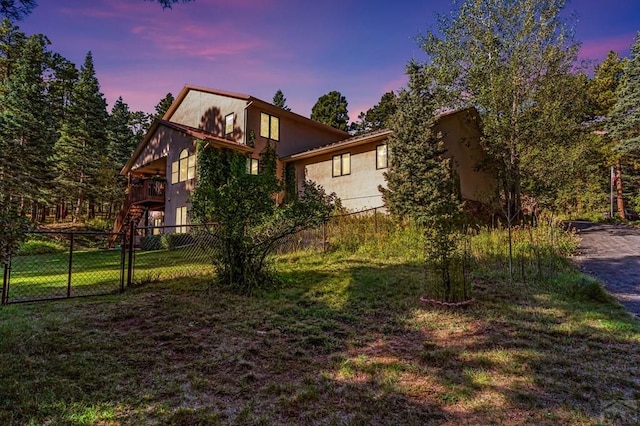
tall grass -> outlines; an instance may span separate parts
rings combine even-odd
[[[578,240],[574,234],[563,229],[560,222],[549,217],[544,217],[534,226],[527,225],[512,227],[511,232],[505,227],[470,228],[458,235],[456,248],[449,271],[456,293],[455,299],[461,300],[470,297],[470,285],[475,280],[500,280],[508,282],[551,282],[555,276],[573,269],[567,258],[577,248]],[[436,299],[442,298],[441,276],[431,259],[425,258],[426,244],[422,229],[411,222],[399,222],[386,215],[348,216],[335,219],[327,225],[326,232],[330,250],[354,255],[413,263],[425,263],[425,293]]]

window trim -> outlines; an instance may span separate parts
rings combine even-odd
[[[235,113],[233,112],[228,114],[225,117],[225,137],[233,136],[234,131],[235,117]],[[230,131],[228,127],[229,125],[229,118],[231,118],[231,128]]]
[[[279,137],[280,133],[280,117],[272,115],[268,113],[260,111],[260,136],[269,140],[278,141],[281,139]],[[267,118],[267,132],[263,134],[263,116]],[[274,121],[277,121],[275,129],[275,136],[273,131],[274,127]]]
[[[177,161],[172,162],[171,167],[171,185],[176,184],[197,178],[196,177],[196,155],[194,154],[190,155],[188,148],[185,148],[180,151],[179,157]]]
[[[247,157],[247,171],[246,169],[247,174],[252,175],[258,175],[260,171],[260,164],[259,159],[251,158],[252,157]],[[254,169],[253,167],[255,164],[255,173],[253,173]]]
[[[336,177],[347,176],[351,174],[351,152],[345,152],[345,153],[334,155],[332,158],[332,162],[331,166],[332,172],[332,177]],[[335,162],[339,157],[340,170],[340,174],[336,174]],[[344,173],[345,155],[348,160],[349,167],[347,168],[349,169],[348,173]]]
[[[388,159],[389,161],[388,152],[388,148],[387,144],[381,144],[376,146],[376,156],[375,160],[376,170],[380,170],[388,168]],[[384,155],[385,162],[384,166],[379,166],[379,148],[382,148],[380,147],[385,147],[385,157]]]
[[[175,225],[175,232],[181,234],[186,233],[188,224],[188,211],[187,206],[180,206],[176,208]]]

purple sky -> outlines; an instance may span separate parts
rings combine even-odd
[[[404,68],[409,58],[423,58],[414,40],[418,32],[434,27],[436,13],[449,13],[453,0],[199,0],[164,10],[157,4],[140,0],[39,0],[39,6],[19,26],[26,34],[43,33],[52,41],[51,48],[80,66],[91,49],[102,90],[111,106],[120,95],[131,109],[152,112],[154,106],[168,91],[176,95],[186,83],[244,93],[270,102],[277,89],[282,89],[292,110],[307,117],[318,97],[332,90],[339,90],[348,100],[351,121],[361,112],[376,104],[384,92],[397,89],[405,84]],[[610,49],[626,56],[640,26],[640,0],[572,0],[566,10],[577,14],[576,39],[582,42],[581,57],[601,60]]]

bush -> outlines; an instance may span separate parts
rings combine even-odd
[[[94,219],[87,220],[86,225],[89,230],[96,231],[110,231],[112,230],[112,226],[111,222],[101,218],[94,218]]]
[[[189,246],[194,245],[196,241],[192,234],[188,234],[171,233],[169,234],[164,234],[161,238],[162,248],[169,249],[169,250],[185,246]]]
[[[66,251],[68,249],[62,244],[54,241],[46,240],[30,240],[23,243],[19,248],[16,255],[22,256],[37,255],[43,254],[58,253]]]
[[[144,251],[148,251],[159,250],[163,248],[163,243],[162,245],[161,237],[157,235],[146,235],[141,238],[140,243],[140,249]]]

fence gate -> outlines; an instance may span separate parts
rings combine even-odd
[[[27,236],[27,243],[23,244],[19,253],[10,260],[4,267],[2,293],[0,301],[2,304],[70,298],[118,293],[124,291],[126,264],[126,252],[127,246],[124,233],[116,234],[105,232],[84,232],[30,231]]]

